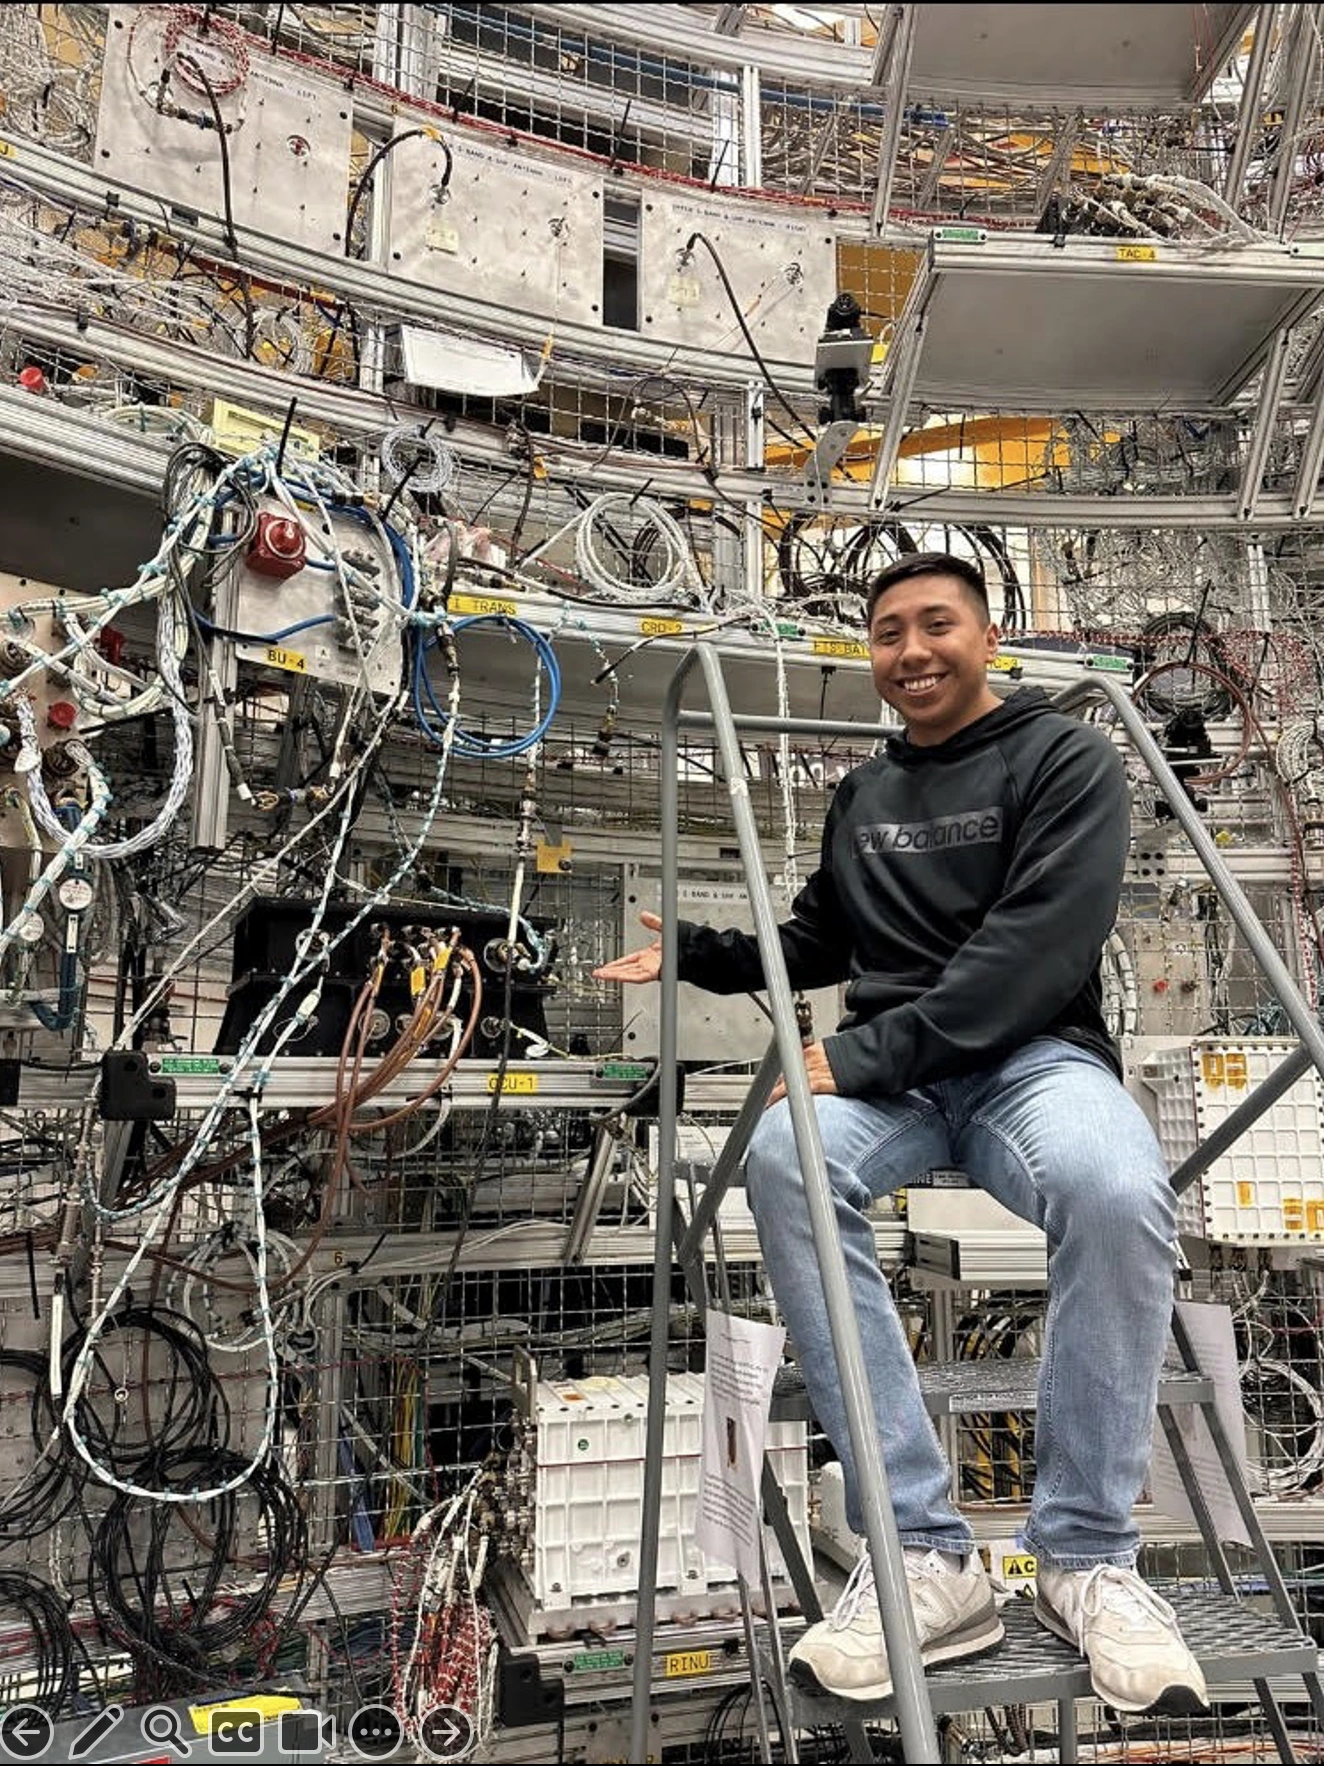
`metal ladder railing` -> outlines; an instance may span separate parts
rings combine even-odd
[[[663,1465],[668,1334],[674,1256],[691,1275],[722,1198],[780,1070],[785,1084],[859,1484],[861,1506],[893,1684],[896,1719],[906,1760],[919,1763],[941,1757],[907,1591],[903,1555],[892,1509],[811,1092],[800,1055],[801,1042],[740,748],[740,733],[861,738],[871,730],[857,721],[733,714],[717,650],[701,640],[681,659],[664,699],[660,747],[660,913],[663,920],[659,1041],[659,1137],[649,1380],[631,1723],[631,1761],[647,1759]],[[712,733],[729,796],[773,1024],[773,1038],[689,1226],[678,1233],[675,1200],[678,1032],[679,739],[682,728]],[[1055,708],[1066,712],[1097,696],[1106,700],[1153,777],[1300,1040],[1301,1044],[1172,1175],[1179,1190],[1194,1180],[1313,1064],[1324,1077],[1324,1031],[1154,738],[1122,686],[1105,674],[1084,678],[1054,697]],[[684,689],[697,665],[710,703],[707,711],[681,709]],[[1274,1606],[1290,1615],[1290,1598],[1265,1541]],[[1324,1721],[1324,1701],[1317,1675],[1306,1678],[1317,1721]],[[760,1670],[750,1639],[750,1667],[757,1682]],[[759,1723],[766,1756],[766,1732],[760,1699]]]

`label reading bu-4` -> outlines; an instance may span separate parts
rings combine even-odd
[[[502,1094],[536,1094],[539,1088],[538,1075],[532,1072],[507,1072],[504,1076],[499,1076],[495,1073],[489,1074],[487,1080],[487,1091],[494,1094],[498,1088],[498,1077]]]
[[[302,653],[280,647],[270,646],[266,649],[264,660],[267,664],[290,672],[306,672],[306,658]]]

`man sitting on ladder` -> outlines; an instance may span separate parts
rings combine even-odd
[[[1208,1704],[1204,1680],[1169,1607],[1137,1576],[1133,1507],[1148,1466],[1158,1383],[1173,1302],[1176,1206],[1156,1137],[1128,1092],[1102,1014],[1099,954],[1116,916],[1130,833],[1124,766],[1105,734],[1054,711],[1040,688],[1022,688],[1000,703],[986,679],[999,639],[978,568],[946,553],[902,557],[874,579],[868,591],[868,640],[875,688],[906,729],[838,786],[824,826],[820,864],[779,931],[792,987],[811,990],[845,981],[848,1015],[837,1032],[804,1049],[924,1662],[948,1662],[994,1649],[1004,1634],[968,1525],[952,1504],[951,1475],[923,1402],[904,1331],[875,1254],[870,1202],[936,1168],[957,1167],[1014,1213],[1043,1229],[1050,1247],[1047,1313],[1036,1429],[1037,1477],[1022,1545],[1038,1559],[1036,1615],[1084,1653],[1098,1697],[1122,1712],[1192,1713]],[[858,1486],[788,1106],[779,1085],[750,1143],[745,1176],[765,1262],[818,1418],[843,1461],[849,1524],[863,1531]],[[892,1689],[868,1554],[863,1554],[831,1616],[808,1629],[789,1657],[794,1679],[857,1701],[886,1698]],[[764,985],[754,936],[680,923],[680,978],[721,994]],[[598,977],[627,984],[658,979],[661,941],[605,964]]]

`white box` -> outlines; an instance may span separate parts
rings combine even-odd
[[[1218,1240],[1262,1244],[1324,1241],[1324,1102],[1318,1073],[1312,1067],[1184,1194],[1179,1222],[1183,1231]],[[1158,1135],[1166,1158],[1176,1167],[1251,1094],[1298,1045],[1290,1038],[1202,1039],[1185,1048],[1166,1049],[1143,1061],[1138,1073],[1156,1099]]]
[[[563,1611],[573,1603],[637,1594],[649,1378],[639,1375],[537,1383],[532,1425],[534,1464],[532,1552],[526,1570],[538,1608]],[[698,1597],[735,1584],[734,1569],[707,1561],[694,1540],[698,1504],[703,1384],[702,1375],[675,1373],[668,1378],[657,1590]],[[807,1442],[803,1423],[771,1424],[766,1445],[804,1554],[809,1562]],[[770,1564],[775,1578],[785,1577],[784,1563],[770,1530],[765,1529]]]

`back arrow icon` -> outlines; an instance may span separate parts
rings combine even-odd
[[[37,1760],[46,1754],[52,1746],[54,1727],[51,1719],[45,1711],[34,1705],[17,1705],[6,1711],[0,1719],[0,1749],[12,1759],[23,1761]]]

